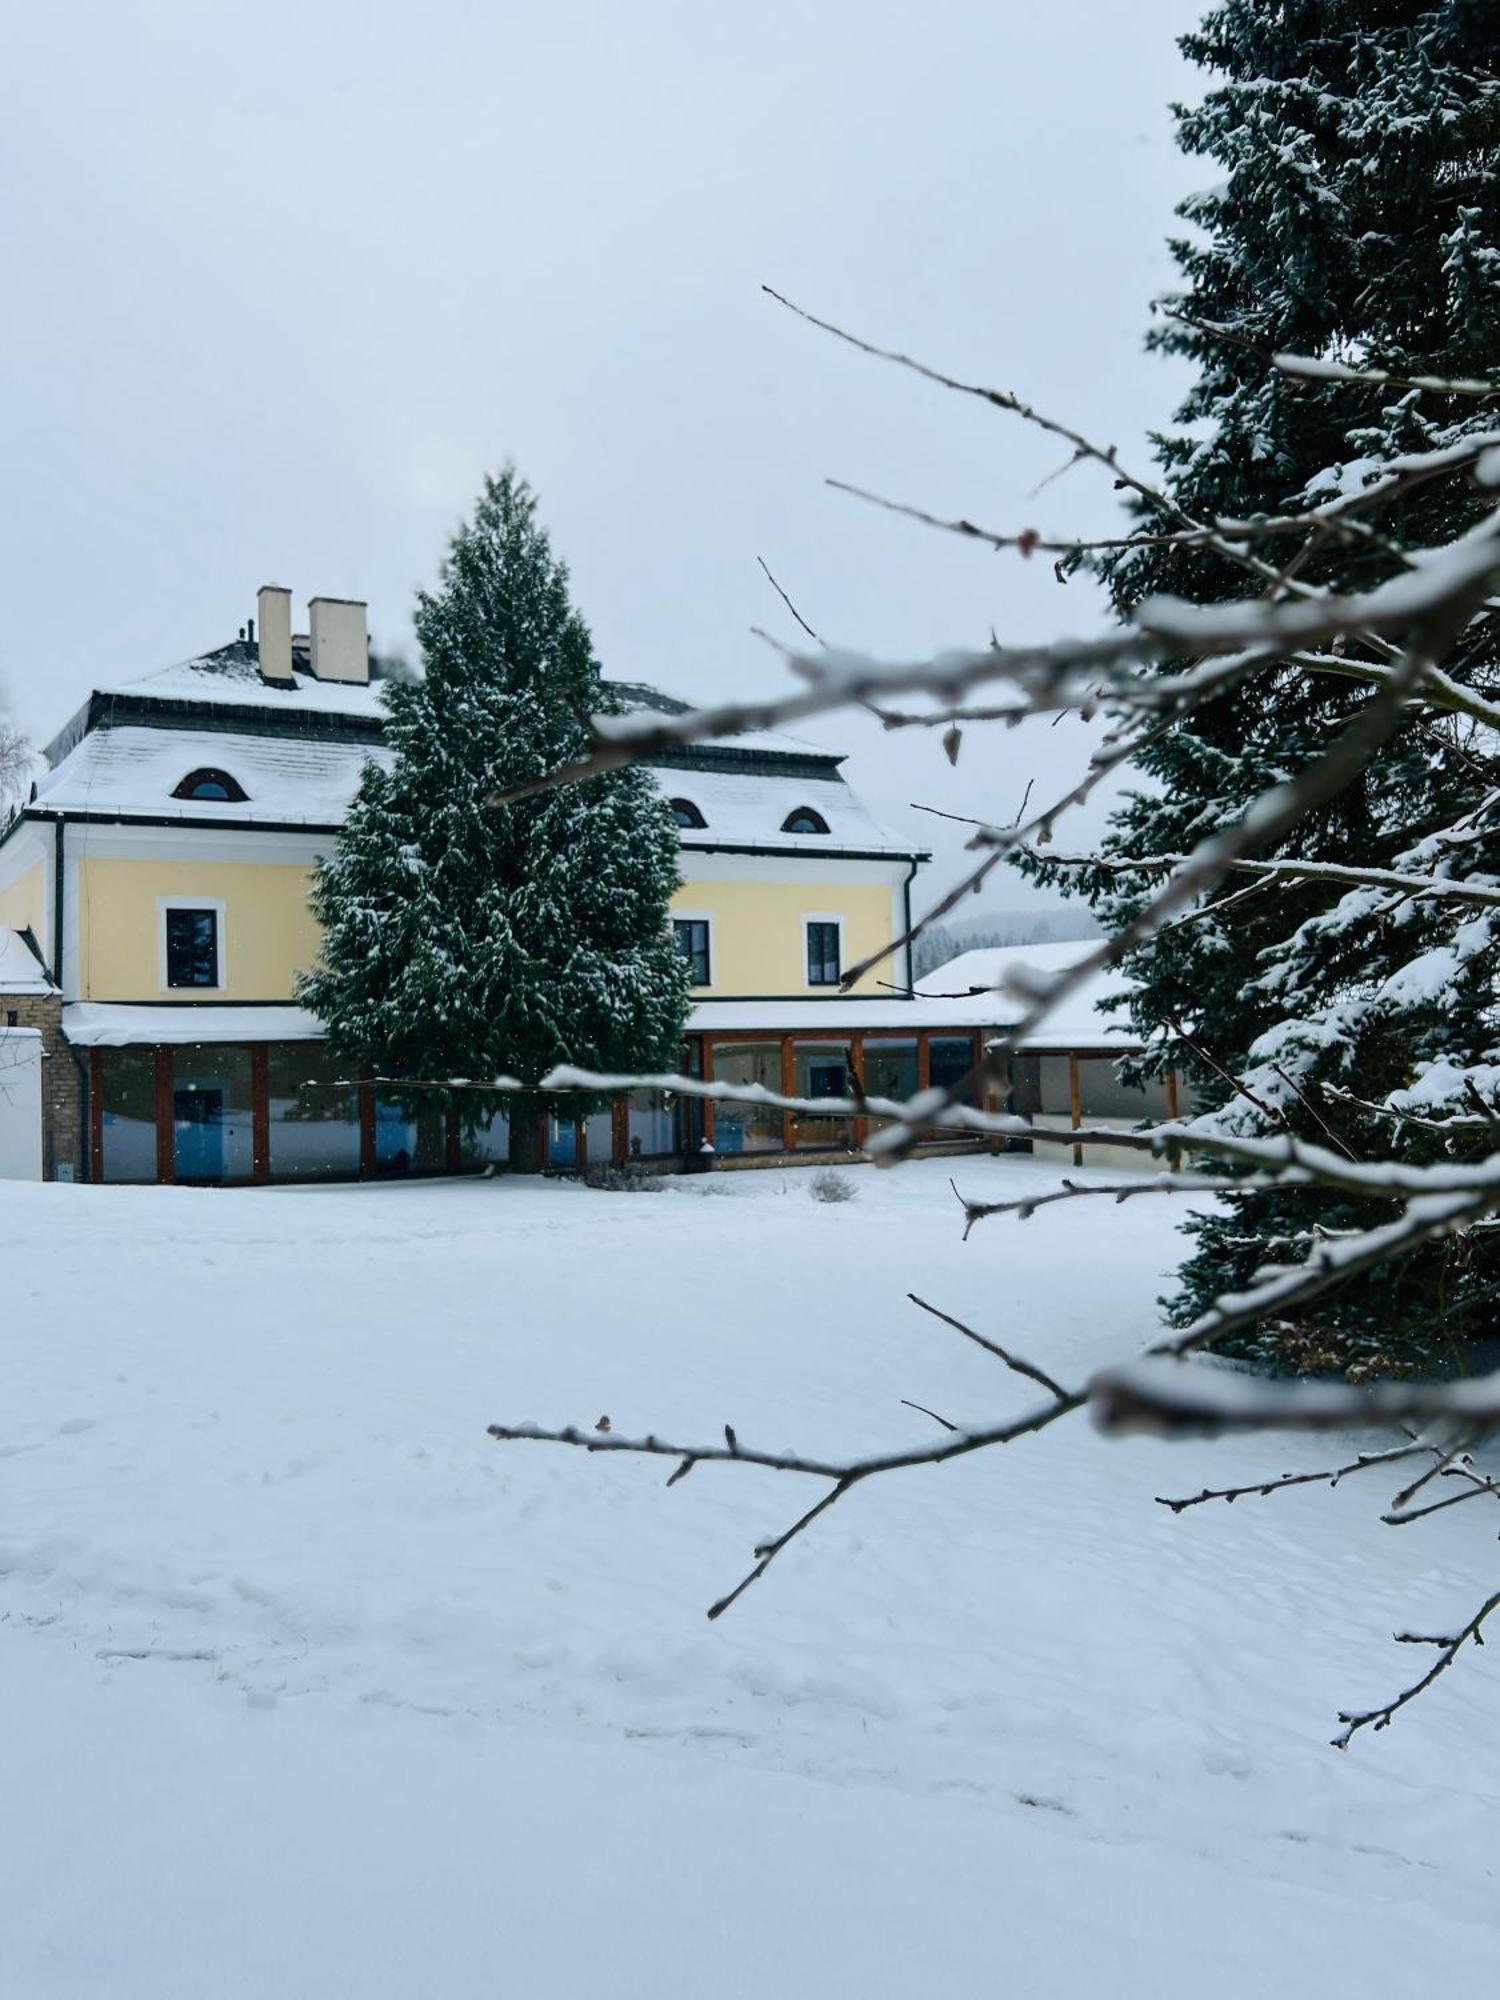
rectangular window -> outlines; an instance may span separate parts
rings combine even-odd
[[[835,921],[809,920],[806,925],[807,949],[807,979],[809,985],[818,986],[838,985],[841,977],[840,952],[840,925]]]
[[[971,1037],[944,1037],[932,1036],[930,1043],[930,1060],[929,1073],[931,1085],[935,1088],[947,1089],[959,1082],[974,1066],[974,1045]]]
[[[173,1107],[175,1176],[179,1181],[205,1183],[251,1179],[253,1171],[252,1063],[249,1048],[237,1045],[181,1047],[174,1052]]]
[[[692,984],[705,987],[711,983],[710,948],[710,926],[707,919],[674,919],[673,932],[679,950],[691,969]]]
[[[917,1041],[913,1039],[866,1040],[864,1044],[864,1087],[870,1097],[903,1102],[917,1094],[919,1073]]]
[[[166,984],[170,988],[219,988],[218,912],[212,908],[169,908],[164,913],[165,935]]]
[[[269,1168],[276,1179],[356,1178],[360,1172],[361,1139],[357,1090],[346,1081],[350,1067],[335,1060],[322,1043],[280,1043],[269,1046],[267,1057]]]
[[[156,1054],[153,1048],[125,1047],[100,1051],[100,1123],[102,1146],[102,1178],[107,1182],[155,1182],[157,1170]]]
[[[728,1102],[718,1105],[716,1113],[716,1149],[722,1154],[782,1151],[784,1143],[782,1114],[779,1109],[760,1105]],[[714,1080],[739,1087],[756,1086],[770,1093],[780,1093],[782,1078],[780,1041],[734,1044],[716,1043],[713,1055]]]
[[[799,1098],[836,1099],[849,1096],[851,1051],[847,1044],[794,1043],[794,1095]],[[847,1117],[820,1118],[806,1111],[794,1114],[795,1144],[800,1149],[848,1148],[852,1143],[853,1126]]]

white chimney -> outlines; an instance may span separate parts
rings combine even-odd
[[[310,661],[312,674],[317,680],[363,684],[369,681],[369,654],[365,602],[317,597],[309,600],[310,630]]]
[[[293,684],[293,674],[290,589],[279,585],[262,585],[258,592],[258,638],[260,671],[263,679],[273,685],[288,686]]]

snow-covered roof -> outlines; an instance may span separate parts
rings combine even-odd
[[[693,1007],[688,1024],[688,1032],[780,1031],[813,1035],[820,1033],[843,1036],[855,1030],[915,1034],[919,1028],[940,1031],[946,1027],[962,1031],[997,1026],[994,1005],[976,1001],[923,1003],[892,994],[889,998],[843,999],[702,1001]]]
[[[240,733],[230,731],[122,726],[92,730],[37,787],[36,805],[55,811],[190,819],[199,823],[220,820],[287,825],[340,825],[353,798],[367,757],[389,763],[389,753],[356,740]],[[176,798],[172,794],[188,775],[200,768],[216,769],[235,779],[246,796],[242,802]]]
[[[731,737],[704,739],[702,747],[757,752],[801,759],[813,759],[833,766],[844,761],[843,755],[794,735],[768,730],[747,730]],[[622,700],[624,714],[648,714],[679,715],[692,713],[693,704],[658,688],[642,683],[614,681],[607,683]]]
[[[189,1045],[321,1039],[326,1033],[322,1023],[308,1011],[291,1005],[233,1006],[197,1006],[189,1004],[141,1005],[73,1002],[61,1009],[65,1038],[75,1046]]]
[[[121,687],[97,689],[92,706],[54,745],[55,767],[37,782],[35,805],[40,811],[90,813],[113,817],[336,827],[350,807],[366,757],[386,758],[375,739],[383,714],[382,682],[362,687],[318,682],[300,671],[289,689],[268,687],[261,679],[250,644],[240,642]],[[654,774],[666,796],[691,799],[706,825],[683,831],[685,849],[751,845],[792,853],[856,852],[909,857],[913,845],[879,824],[837,774],[838,756],[794,738],[761,731],[720,745],[704,745]],[[239,783],[243,802],[173,798],[182,780],[199,767],[225,771]],[[180,716],[182,703],[255,711],[217,727]],[[801,805],[811,807],[829,827],[826,834],[786,834],[783,824]],[[676,713],[687,705],[649,690],[630,688],[641,706]],[[316,728],[319,716],[351,718],[365,725],[360,731]],[[112,719],[109,702],[120,696],[119,720]],[[151,710],[162,702],[164,727]]]
[[[709,848],[717,844],[746,844],[807,853],[843,849],[909,856],[913,846],[878,823],[847,784],[833,775],[774,775],[759,773],[752,764],[741,770],[657,769],[653,774],[668,797],[686,799],[698,808],[706,825],[682,831],[683,849]],[[793,834],[782,831],[785,822],[800,807],[812,808],[828,826],[828,834]]]
[[[916,991],[927,1006],[979,1005],[990,1010],[985,1025],[1008,1026],[1021,1018],[1027,1002],[1006,986],[1011,974],[1059,975],[1095,948],[1092,941],[1073,940],[1008,947],[979,948],[963,953],[916,981]],[[1139,1039],[1119,1012],[1099,1013],[1100,1002],[1125,994],[1131,984],[1116,970],[1094,974],[1076,993],[1064,999],[1026,1040],[1025,1048],[1039,1051],[1100,1046],[1139,1047]]]
[[[914,1035],[919,1028],[938,1033],[1003,1028],[1018,1015],[1015,1000],[992,992],[952,997],[915,998],[704,1001],[693,1007],[687,1026],[691,1033],[778,1032],[843,1037],[854,1031]],[[64,1034],[76,1046],[185,1045],[322,1038],[324,1025],[310,1012],[292,1005],[226,1006],[75,1003],[63,1007]],[[1033,1050],[1137,1046],[1126,1032],[1101,1035],[1098,1024],[1066,1014],[1024,1045]]]
[[[45,995],[55,990],[34,953],[20,934],[8,926],[0,925],[0,994],[11,996]]]
[[[130,682],[101,685],[96,691],[100,695],[259,708],[274,716],[307,715],[342,715],[378,722],[383,719],[383,680],[366,684],[323,681],[299,670],[287,685],[270,685],[262,678],[253,648],[243,641],[160,670]]]

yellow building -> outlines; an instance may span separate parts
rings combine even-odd
[[[102,1180],[248,1180],[458,1168],[506,1155],[504,1119],[476,1142],[435,1101],[430,1116],[409,1118],[372,1083],[344,1077],[327,1054],[320,1024],[295,1005],[296,974],[316,963],[320,939],[307,897],[312,868],[335,841],[366,760],[384,757],[382,683],[372,674],[362,604],[312,599],[306,638],[292,636],[289,591],[265,588],[253,623],[231,644],[130,685],[97,689],[46,751],[50,769],[0,838],[0,922],[28,937],[57,987],[58,1061],[75,1066],[83,1098],[76,1172]],[[845,1094],[852,1073],[874,1094],[901,1096],[970,1067],[983,1021],[914,1002],[904,949],[843,990],[844,974],[910,928],[912,880],[925,856],[878,825],[843,778],[840,757],[787,736],[759,734],[699,745],[654,762],[680,826],[682,884],[673,901],[673,925],[697,987],[683,1060],[689,1072],[811,1098]],[[721,1155],[848,1146],[847,1123],[642,1097],[582,1127],[556,1123],[550,1141],[554,1161],[692,1153],[708,1139]],[[680,707],[649,688],[629,688],[639,706]],[[58,1171],[68,1171],[68,1145],[53,1138]]]

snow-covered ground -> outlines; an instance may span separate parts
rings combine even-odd
[[[817,1205],[804,1172],[719,1176],[639,1197],[504,1182],[242,1193],[6,1186],[0,1196],[4,1328],[0,1479],[0,1993],[161,2000],[300,1996],[860,1995],[1389,1996],[1493,1977],[1500,1954],[1493,1834],[1500,1777],[1500,1668],[1477,1652],[1386,1733],[1329,1749],[1337,1706],[1391,1693],[1422,1658],[1389,1642],[1394,1626],[1443,1629],[1493,1585],[1494,1529],[1471,1507],[1398,1532],[1377,1525],[1382,1489],[1364,1481],[1172,1516],[1152,1496],[1326,1462],[1341,1440],[1107,1444],[1078,1419],[1007,1450],[860,1488],[713,1626],[702,1611],[817,1491],[791,1476],[706,1465],[668,1492],[663,1464],[489,1441],[490,1420],[610,1421],[619,1429],[849,1452],[926,1434],[906,1396],[957,1422],[1028,1407],[1029,1387],[905,1301],[912,1290],[1018,1346],[1067,1382],[1149,1338],[1181,1210],[1157,1198],[988,1222],[964,1246],[945,1161],[885,1174],[856,1170],[857,1200]],[[959,1161],[959,1186],[992,1199],[1053,1180],[1041,1161]]]

